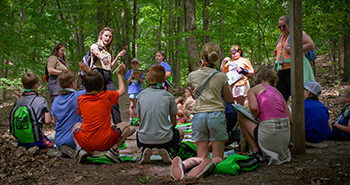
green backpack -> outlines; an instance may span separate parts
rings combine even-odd
[[[33,107],[31,105],[36,97],[37,96],[35,96],[29,105],[25,105],[19,106],[20,105],[15,105],[11,112],[10,117],[10,134],[11,134],[17,138],[19,142],[26,143],[31,143],[39,141],[42,139],[42,126],[38,121],[35,114]]]
[[[238,175],[239,170],[240,171],[250,171],[255,169],[258,167],[259,163],[258,159],[252,156],[248,156],[236,154],[231,154],[233,155],[228,156],[225,160],[217,164],[215,170],[211,173],[223,174],[225,174]]]
[[[191,157],[196,157],[197,155],[196,145],[189,141],[184,141],[179,143],[179,147],[176,153],[176,156],[178,156],[183,160],[187,159]]]

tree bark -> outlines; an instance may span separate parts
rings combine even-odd
[[[162,21],[163,5],[164,1],[162,0],[161,3],[162,4],[160,8],[160,20],[159,25],[158,40],[158,50],[162,50],[161,34],[162,32]]]
[[[133,0],[133,7],[132,24],[132,58],[135,58],[136,56],[136,39],[137,23],[137,0]]]
[[[258,62],[257,60],[258,66],[262,67],[260,66],[262,65],[261,58],[261,38],[260,23],[260,13],[259,0],[256,0],[257,8],[257,18],[258,34]],[[254,63],[253,61],[250,62]]]
[[[348,7],[346,12],[348,12],[346,18],[347,16],[347,22],[345,27],[345,31],[346,33],[344,36],[344,71],[343,78],[344,76],[344,81],[349,81],[350,79],[350,13],[350,9],[348,5],[347,7]],[[346,2],[349,6],[350,5],[350,0],[346,0]]]
[[[121,15],[122,27],[122,34],[125,35],[124,46],[129,45],[129,39],[127,35],[128,35],[127,29],[126,18],[126,9],[123,7],[126,7],[126,1],[122,1],[124,2],[124,6],[123,6]],[[128,65],[129,67],[130,65],[130,58],[128,53],[127,52],[124,56],[124,63]],[[117,53],[119,52],[118,50]],[[114,57],[116,57],[115,55]]]
[[[103,0],[98,0],[97,3],[98,1],[97,16],[97,35],[103,28]]]
[[[181,63],[181,58],[182,60],[181,53],[182,41],[182,37],[179,37],[176,41],[176,61],[173,66],[173,80],[175,87],[180,87],[180,83],[181,69],[180,71]],[[182,16],[178,14],[177,15],[177,35],[182,35],[183,29],[184,20]],[[176,5],[180,11],[184,9],[183,5],[182,0],[176,0]]]
[[[187,59],[189,72],[193,71],[198,69],[199,65],[198,61],[199,61],[198,49],[198,45],[196,35],[191,32],[195,30],[196,30],[196,23],[195,0],[188,0],[184,1],[185,22],[185,31],[189,33],[185,40],[186,42],[186,49],[188,57]]]
[[[171,0],[169,0],[169,50],[168,54],[169,52],[169,57],[168,61],[170,66],[173,66],[173,42],[172,38],[173,34],[173,11],[172,13],[173,5],[173,1]]]
[[[203,13],[203,29],[204,33],[202,41],[202,46],[207,43],[207,41],[208,37],[206,33],[208,30],[208,12],[209,0],[204,0]]]

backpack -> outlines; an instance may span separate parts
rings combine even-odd
[[[42,126],[38,121],[36,117],[35,112],[32,106],[31,105],[36,97],[37,96],[34,96],[29,105],[21,105],[23,106],[15,105],[14,107],[11,111],[10,118],[10,134],[11,134],[16,137],[19,142],[26,143],[31,143],[36,142],[41,140],[43,136],[42,133]]]
[[[91,51],[88,51],[84,57],[83,57],[81,62],[82,62],[89,66],[92,71],[92,68],[94,65],[96,61],[96,56],[94,59],[92,63],[91,62],[93,57]],[[96,44],[98,47],[99,51],[102,51],[103,49],[97,42]],[[79,73],[81,77],[84,75],[84,72],[79,69]]]
[[[317,59],[316,52],[315,54],[315,49],[314,49],[310,51],[305,53],[305,57],[310,61],[313,61]],[[282,37],[282,33],[279,37],[279,38],[276,45],[277,46],[281,37]],[[288,37],[288,45],[290,45],[290,37]]]
[[[187,159],[191,157],[196,157],[197,155],[196,145],[189,141],[179,142],[179,147],[176,153],[175,152],[176,156],[178,156],[183,160]]]
[[[217,164],[215,170],[211,173],[223,174],[225,174],[238,175],[239,170],[240,171],[250,171],[255,169],[258,167],[259,163],[258,159],[252,156],[248,156],[236,154],[229,155],[226,159],[221,162]]]

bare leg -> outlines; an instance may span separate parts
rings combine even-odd
[[[122,133],[122,137],[120,141],[112,146],[113,149],[116,150],[118,149],[120,145],[127,137],[130,133],[131,130],[129,126],[126,122],[120,122],[119,124],[118,122],[118,127],[121,131]]]
[[[79,128],[81,128],[82,124],[81,122],[77,122],[73,127],[72,129],[72,133],[73,139],[77,147],[78,145],[79,147],[79,143],[75,140],[77,139],[75,138],[73,133],[74,131],[75,130]]]
[[[212,148],[213,150],[212,149],[213,158],[212,156],[215,165],[219,163],[223,160],[224,152],[225,141],[214,141],[210,142],[212,143]]]
[[[193,157],[188,159],[184,161],[183,160],[184,167],[185,165],[185,170],[193,168],[195,166],[199,165],[208,155],[208,141],[198,141],[196,142],[197,150],[197,157]]]
[[[180,135],[179,142],[181,142],[184,138],[184,131],[181,129],[177,128],[177,130],[178,130]]]
[[[257,126],[257,124],[252,121],[242,114],[240,113],[238,113],[238,120],[240,124],[241,129],[244,135],[251,146],[254,153],[260,150],[258,145],[254,137],[254,130]]]
[[[240,105],[244,106],[245,98],[246,97],[240,96],[239,95],[236,99],[237,104],[241,104]]]
[[[132,120],[133,114],[134,104],[136,103],[135,99],[133,99],[129,98],[130,102],[129,111],[129,118],[131,118]]]

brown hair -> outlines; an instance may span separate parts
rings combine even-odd
[[[155,53],[157,54],[158,53],[162,55],[163,57],[163,61],[165,61],[165,56],[166,58],[165,53],[165,52],[160,50]]]
[[[37,75],[33,73],[25,73],[22,77],[22,83],[25,89],[32,89],[35,85],[39,83],[40,79],[39,79],[38,75]]]
[[[343,93],[346,95],[348,96],[346,97],[350,97],[350,88],[346,88],[342,89],[338,92]]]
[[[64,47],[65,49],[65,45],[62,43],[59,43],[55,44],[55,45],[52,52],[51,51],[51,55],[53,55],[57,56],[58,50]],[[65,61],[66,59],[65,60],[65,56],[64,54],[62,59]]]
[[[278,79],[278,78],[275,71],[271,69],[264,69],[260,71],[257,76],[255,82],[256,84],[260,84],[263,81],[268,81],[271,86],[275,87],[276,80]]]
[[[151,67],[147,75],[153,83],[154,82],[163,83],[163,82],[165,78],[165,68],[163,66],[159,65],[155,65]]]
[[[70,70],[65,70],[61,72],[58,76],[59,83],[62,89],[63,88],[69,88],[72,82],[76,80],[76,76],[74,72]]]
[[[89,72],[85,74],[83,78],[83,82],[87,92],[95,91],[99,91],[103,88],[104,82],[103,76],[102,76],[100,72],[96,71],[89,71]]]
[[[289,25],[289,16],[285,15],[281,16],[279,19],[279,21],[283,21],[284,22],[288,25]]]
[[[179,103],[183,105],[184,101],[184,98],[180,96],[180,97],[175,98],[175,102],[178,104]]]
[[[213,64],[220,59],[221,54],[221,50],[219,46],[216,44],[212,42],[208,42],[210,43],[207,43],[203,46],[202,51],[203,56],[204,60],[204,64],[207,63]]]
[[[105,31],[107,31],[111,32],[112,36],[112,38],[110,42],[106,47],[105,45],[106,50],[109,51],[111,50],[111,46],[114,38],[114,33],[113,29],[109,28],[110,27],[106,27],[102,29],[99,34],[98,39],[98,43],[102,43],[102,35],[103,35]]]

